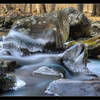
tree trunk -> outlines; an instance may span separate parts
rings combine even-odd
[[[93,16],[97,15],[96,14],[96,4],[93,4],[92,15]]]
[[[25,4],[24,7],[24,11],[25,13],[26,9],[27,4]]]
[[[6,4],[6,9],[9,10],[9,4]]]
[[[55,10],[55,8],[56,4],[52,4],[51,7],[50,13],[51,12]]]
[[[46,8],[45,4],[41,4],[41,13],[46,13]]]
[[[32,15],[32,4],[30,4],[30,12]]]
[[[46,13],[46,8],[45,4],[37,4],[36,7],[37,10],[37,14],[44,13]]]
[[[83,12],[83,4],[78,4],[78,10],[81,12]]]
[[[99,16],[100,16],[100,4],[96,4],[96,15]]]
[[[92,15],[94,16],[97,15],[95,16],[100,16],[100,4],[93,4],[93,6]]]

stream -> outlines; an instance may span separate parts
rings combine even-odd
[[[21,79],[18,81],[20,84],[21,81],[20,80],[22,80],[25,82],[22,82],[22,85],[24,85],[24,84],[26,85],[13,91],[6,92],[0,95],[3,96],[45,96],[46,94],[44,92],[49,83],[52,82],[52,81],[57,79],[61,77],[56,76],[52,76],[40,75],[32,75],[32,73],[34,69],[34,67],[26,66],[24,67],[23,65],[23,67],[16,69],[15,73],[18,78]]]
[[[44,93],[45,90],[49,83],[52,82],[52,81],[60,78],[59,76],[51,76],[47,75],[49,76],[43,75],[33,75],[32,77],[32,72],[34,69],[34,67],[30,66],[24,66],[20,68],[17,68],[15,72],[16,76],[21,80],[17,81],[20,82],[18,83],[25,86],[22,86],[22,87],[15,90],[6,92],[1,94],[1,96],[45,96],[48,95]],[[87,65],[87,67],[88,67],[90,71],[94,73],[100,77],[100,61],[95,59],[89,59],[89,61]],[[24,81],[19,81],[22,80]]]
[[[89,59],[89,61],[87,65],[88,69],[95,74],[100,77],[100,60],[98,59]]]

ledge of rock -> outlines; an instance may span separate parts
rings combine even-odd
[[[97,89],[100,85],[100,81],[76,81],[65,79],[58,79],[58,80],[51,82],[47,88],[45,92],[46,94],[50,95],[54,96],[52,95],[57,96],[95,96],[99,95],[100,97],[100,89],[99,91],[100,87],[97,91]]]

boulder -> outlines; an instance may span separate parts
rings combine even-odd
[[[94,21],[96,22],[92,22],[91,25],[91,32],[92,36],[100,35],[100,21]]]
[[[0,91],[8,91],[12,89],[15,85],[16,81],[16,76],[12,73],[6,73],[0,72]]]
[[[20,16],[16,14],[15,15],[11,16],[13,15],[0,16],[0,32],[1,35],[0,36],[5,35],[7,35],[10,29],[15,21],[22,18],[27,17],[27,15],[23,15],[25,16],[21,15]],[[4,34],[1,34],[2,33],[4,32]]]
[[[47,95],[56,96],[97,96],[97,94],[99,94],[98,97],[100,94],[100,90],[99,92],[97,91],[96,90],[95,85],[100,84],[100,81],[76,81],[65,79],[59,79],[57,80],[56,80],[50,83],[46,89],[45,92]]]
[[[87,54],[87,50],[83,44],[81,43],[79,43],[75,41],[76,42],[72,41],[72,43],[70,42],[67,43],[69,44],[65,44],[69,47],[66,47],[66,50],[64,55],[63,58],[62,63],[63,61],[63,63],[66,67],[67,68],[68,68],[70,72],[75,73],[82,73],[86,72],[84,73],[88,72],[87,65],[87,61],[88,55]]]
[[[16,66],[16,62],[14,61],[12,61],[0,60],[0,71],[5,73],[8,72],[14,72],[14,70]]]
[[[48,16],[51,16],[52,15],[57,17],[60,23],[59,24],[61,25],[59,25],[63,32],[65,29],[65,32],[63,33],[67,33],[66,32],[68,33],[62,36],[64,36],[66,41],[69,39],[70,40],[74,40],[72,39],[76,40],[82,37],[82,38],[85,37],[90,37],[91,36],[90,32],[91,34],[91,22],[85,15],[85,14],[71,7],[66,8],[61,10],[58,10],[48,14]],[[69,22],[69,35],[68,32],[66,30],[67,29],[66,24],[67,20],[65,19],[68,18]],[[60,13],[60,17],[59,15]],[[62,14],[62,18],[61,16]],[[67,36],[67,40],[66,38]],[[62,24],[63,23],[65,24]]]
[[[100,35],[96,35],[96,36],[91,37],[93,38],[89,38],[85,40],[71,41],[65,43],[65,47],[68,48],[74,45],[74,44],[81,43],[84,45],[88,52],[87,51],[87,56],[93,58],[98,58],[100,55]]]
[[[15,23],[12,27],[12,28],[8,34],[8,35],[5,39],[5,41],[10,40],[12,41],[13,39],[14,44],[19,45],[20,48],[25,48],[29,50],[31,52],[43,51],[44,49],[55,50],[56,48],[60,49],[58,48],[63,48],[63,42],[67,40],[68,36],[65,38],[65,35],[68,34],[69,34],[69,25],[67,16],[66,18],[66,24],[62,22],[65,22],[62,17],[61,17],[63,13],[59,13],[59,18],[57,18],[54,16],[41,15],[37,16],[33,16],[26,18],[24,18],[15,22]],[[64,27],[62,26],[63,24],[64,26]]]
[[[82,37],[89,37],[90,36],[91,28],[91,23],[89,19],[84,15],[85,14],[71,7],[63,9],[67,12],[65,13],[68,14],[69,21],[70,25],[70,33],[69,37],[75,40],[76,40]]]
[[[32,75],[39,74],[37,75],[42,75],[53,76],[64,77],[62,73],[56,71],[46,66],[43,66],[38,69],[34,71],[33,71]]]
[[[81,37],[86,37],[90,36],[90,26],[91,28],[90,22],[86,16],[82,13],[78,11],[71,7],[60,10],[58,10],[50,13],[48,14],[41,14],[37,16],[34,16],[26,17],[16,21],[13,25],[6,39],[7,40],[8,40],[14,41],[14,44],[19,45],[20,48],[28,49],[31,52],[41,52],[47,50],[52,50],[64,48],[63,43],[67,41],[70,38],[77,40],[78,39]]]

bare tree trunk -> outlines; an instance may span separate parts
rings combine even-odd
[[[95,16],[100,16],[100,4],[93,4],[93,6],[92,15],[94,16],[97,15]]]
[[[1,13],[1,4],[0,6],[0,15]]]
[[[9,4],[6,4],[6,9],[9,10]]]
[[[92,15],[93,16],[97,15],[96,14],[96,4],[93,4]]]
[[[51,7],[50,13],[51,12],[55,10],[55,8],[56,4],[52,4]]]
[[[36,4],[37,15],[38,14],[40,13],[40,4]]]
[[[36,7],[37,10],[37,14],[44,13],[46,13],[46,8],[45,4],[37,4]]]
[[[41,13],[46,13],[46,8],[45,4],[41,4]]]
[[[24,11],[25,13],[26,9],[27,4],[25,4],[24,7]]]
[[[96,15],[99,16],[100,16],[100,4],[96,4]]]
[[[32,4],[30,4],[30,12],[32,15]]]
[[[14,9],[11,4],[6,4],[6,8],[7,10],[11,10]]]
[[[81,12],[83,12],[83,4],[78,4],[78,10]]]

